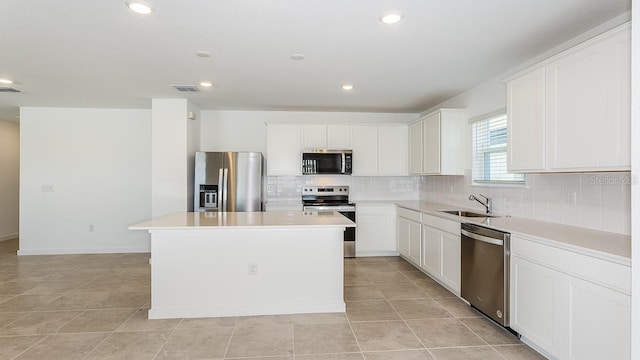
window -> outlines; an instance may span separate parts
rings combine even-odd
[[[506,114],[502,114],[486,117],[472,123],[472,148],[473,150],[472,179],[474,183],[483,184],[525,184],[525,174],[512,174],[507,172],[507,129]]]

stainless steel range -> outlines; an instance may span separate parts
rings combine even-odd
[[[356,208],[355,204],[349,202],[349,186],[306,186],[301,189],[302,195],[303,211],[334,211],[338,212],[352,221],[356,222]],[[344,257],[355,257],[355,252],[356,232],[354,227],[345,229],[344,238]]]

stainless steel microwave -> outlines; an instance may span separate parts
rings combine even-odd
[[[328,175],[332,174],[343,175],[351,175],[352,171],[352,150],[339,150],[317,149],[309,149],[302,152],[302,175]]]

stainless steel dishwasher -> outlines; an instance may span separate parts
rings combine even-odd
[[[510,235],[511,234],[473,224],[463,223],[461,227],[461,296],[477,309],[503,326],[509,328],[509,269]]]

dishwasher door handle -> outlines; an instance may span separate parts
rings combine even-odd
[[[469,232],[465,230],[461,230],[461,234],[470,238],[476,240],[495,245],[502,246],[503,246],[504,242],[503,240],[489,237]]]

